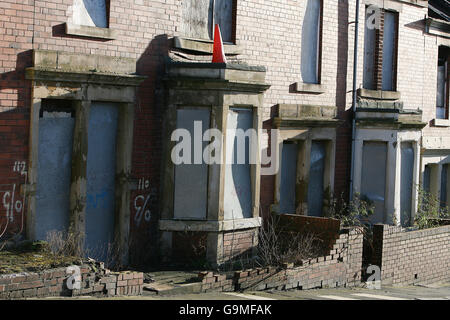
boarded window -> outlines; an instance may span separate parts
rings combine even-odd
[[[396,45],[395,42],[397,26],[397,17],[395,13],[386,11],[384,13],[384,20],[383,43],[383,53],[382,76],[382,90],[391,91],[395,90],[394,81],[394,65],[395,61],[394,60],[396,56],[395,49]]]
[[[90,26],[104,28],[108,28],[107,9],[107,0],[74,0],[73,7],[73,23],[79,25]]]
[[[397,46],[398,14],[394,12],[383,10],[379,12],[374,12],[374,7],[370,6],[366,10],[365,37],[364,42],[364,59],[363,88],[371,90],[375,90],[396,91],[396,68]],[[384,23],[380,23],[381,19]]]
[[[253,128],[253,114],[251,109],[245,109],[233,108],[229,110],[227,121],[227,127],[226,154],[227,162],[225,166],[225,180],[224,203],[224,214],[225,220],[233,219],[248,218],[252,218],[252,200],[251,177],[250,152],[251,142],[250,136],[243,137],[241,132],[252,132],[247,130]],[[240,161],[242,150],[246,153],[244,161]]]
[[[448,116],[448,87],[448,63],[449,49],[440,45],[439,50],[438,58],[437,75],[437,82],[436,105],[436,119],[446,119]]]
[[[364,45],[364,63],[363,84],[363,88],[372,90],[376,89],[375,78],[375,61],[376,39],[376,30],[369,16],[373,14],[373,10],[367,8],[366,11]]]
[[[407,143],[405,142],[401,144],[401,182],[400,187],[401,191],[400,208],[401,225],[406,226],[411,225],[412,221],[411,222],[412,199],[413,185],[414,151],[412,143]]]
[[[287,213],[292,214],[296,213],[296,191],[297,169],[298,144],[291,142],[287,141],[283,143],[281,165],[280,194],[280,198],[279,209],[280,213]]]
[[[184,163],[175,165],[175,181],[174,204],[174,217],[178,219],[206,219],[207,211],[208,166],[203,159],[194,159],[195,155],[202,157],[202,152],[209,142],[203,141],[199,146],[201,150],[196,150],[196,143],[194,139],[199,138],[194,134],[196,122],[198,128],[201,123],[201,129],[200,133],[202,137],[205,131],[209,129],[210,119],[210,111],[207,109],[190,109],[184,108],[177,110],[177,129],[186,129],[189,133],[191,137],[191,141],[187,145],[191,148],[190,153],[190,163]]]
[[[374,213],[371,217],[371,223],[384,223],[385,203],[386,171],[387,147],[387,143],[383,142],[377,142],[365,141],[363,145],[363,151],[361,183],[361,195],[372,201],[375,207]]]
[[[301,69],[302,81],[305,83],[320,83],[320,53],[321,31],[321,20],[322,0],[308,0],[302,27],[301,61]]]
[[[39,127],[38,178],[37,176],[36,199],[36,212],[35,216],[36,234],[36,239],[45,240],[48,232],[52,230],[63,231],[67,231],[69,224],[70,198],[71,172],[73,140],[75,123],[74,112],[71,107],[70,101],[56,100],[43,100],[40,112]]]
[[[206,39],[213,39],[215,24],[219,24],[223,41],[226,42],[234,42],[233,28],[234,22],[233,10],[234,0],[184,0],[182,8],[182,22],[181,31],[184,36],[193,38]]]
[[[322,216],[323,203],[324,185],[325,160],[326,158],[326,149],[325,142],[319,141],[312,141],[311,145],[310,164],[310,168],[308,184],[308,216]]]

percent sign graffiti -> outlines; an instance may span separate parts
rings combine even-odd
[[[136,212],[134,219],[138,227],[144,215],[145,222],[149,222],[151,217],[151,211],[147,207],[151,198],[151,194],[150,194],[145,197],[144,195],[140,195],[135,198],[134,202],[134,206],[137,211]],[[144,203],[141,207],[140,203]]]

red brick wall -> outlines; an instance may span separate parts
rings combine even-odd
[[[250,230],[246,230],[231,232],[224,233],[223,238],[223,257],[224,261],[227,261],[242,257],[243,258],[248,257],[252,257],[252,249],[257,242],[255,230],[251,228]]]
[[[429,229],[406,232],[399,227],[384,225],[374,225],[374,252],[372,263],[381,267],[381,278],[382,284],[405,285],[417,283],[431,283],[450,279],[450,226],[445,226]]]

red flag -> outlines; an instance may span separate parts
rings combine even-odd
[[[226,63],[226,59],[224,51],[222,39],[220,29],[218,24],[216,24],[215,27],[214,37],[213,54],[212,63]]]

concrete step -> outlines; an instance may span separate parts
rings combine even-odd
[[[151,273],[151,278],[155,281],[153,282],[144,284],[144,295],[151,295],[155,294],[160,295],[175,295],[180,294],[199,293],[201,290],[201,282],[198,278],[198,273],[191,272],[173,271],[164,271],[158,272]]]

